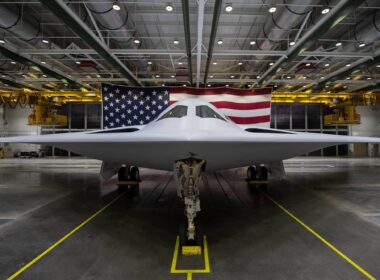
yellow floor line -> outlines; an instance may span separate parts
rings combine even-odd
[[[204,249],[203,247],[204,255],[204,260],[205,268],[203,269],[176,269],[179,250],[179,236],[177,236],[171,265],[171,273],[183,274],[187,274],[187,280],[192,280],[192,274],[197,273],[210,273],[210,267],[209,260],[208,247],[207,240],[206,236],[203,236],[203,241]]]
[[[365,276],[369,279],[373,280],[377,279],[369,273],[347,256],[338,249],[319,234],[312,229],[303,222],[284,207],[270,196],[266,193],[260,190],[261,193],[263,194],[270,200],[278,207],[282,210],[289,216],[297,222],[308,231],[311,233],[326,245],[337,254]]]
[[[12,280],[19,276],[25,271],[42,258],[62,243],[72,235],[84,226],[114,203],[118,200],[123,196],[126,194],[121,194],[91,216],[68,233],[36,257],[12,275],[6,279],[8,280]]]

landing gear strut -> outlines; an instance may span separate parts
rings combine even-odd
[[[199,188],[198,190],[197,182],[199,178],[203,167],[206,161],[191,158],[190,159],[180,160],[175,163],[175,171],[177,183],[178,187],[177,192],[180,197],[183,198],[185,206],[185,215],[187,219],[187,241],[195,241],[196,235],[196,229],[195,225],[194,220],[197,214],[200,210]]]
[[[138,183],[140,180],[139,170],[138,167],[134,166],[133,167],[124,165],[119,168],[117,177],[118,179],[117,183],[119,192],[121,193],[127,190],[132,192],[132,194],[136,194],[138,191]]]
[[[247,180],[249,183],[259,187],[261,190],[266,191],[268,188],[268,170],[264,165],[258,166],[257,167],[253,165],[254,166],[249,166],[247,170]]]

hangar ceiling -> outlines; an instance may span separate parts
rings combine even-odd
[[[191,1],[187,0],[166,1],[146,0],[142,1],[124,0],[115,1],[99,0],[73,0],[69,1],[49,0],[0,1],[0,89],[28,88],[32,90],[54,91],[74,89],[97,90],[102,82],[148,86],[173,85],[226,86],[246,88],[253,86],[273,86],[276,91],[288,92],[325,91],[333,93],[375,90],[379,88],[380,66],[380,2],[375,0],[360,1],[278,0]]]

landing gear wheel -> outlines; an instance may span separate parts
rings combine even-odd
[[[256,180],[256,170],[255,166],[249,166],[247,169],[247,180],[250,181]]]
[[[266,167],[264,166],[260,166],[260,180],[264,181],[268,181],[268,171]],[[267,183],[263,183],[259,185],[260,190],[265,191],[269,190],[268,189],[268,183],[266,182]]]
[[[130,180],[134,181],[138,181],[140,180],[139,171],[138,167],[134,166],[130,169]]]
[[[129,171],[129,169],[125,166],[123,166],[119,168],[118,173],[118,181],[127,181],[128,179],[128,175],[129,175],[127,171]]]

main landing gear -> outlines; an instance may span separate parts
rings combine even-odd
[[[258,186],[261,190],[266,191],[268,188],[268,172],[267,168],[263,165],[256,167],[254,164],[253,166],[249,166],[247,169],[247,180],[248,184],[256,186]]]
[[[117,181],[118,191],[121,192],[129,191],[133,194],[137,194],[140,180],[139,170],[138,167],[134,166],[126,166],[124,165],[119,168],[118,172]]]
[[[204,167],[206,161],[197,159],[190,158],[188,159],[180,160],[175,163],[175,176],[177,183],[177,192],[179,197],[183,198],[185,206],[185,211],[184,211],[187,221],[187,227],[186,234],[188,243],[194,243],[196,239],[196,229],[194,220],[197,214],[200,210],[199,188],[198,190],[197,182]]]

